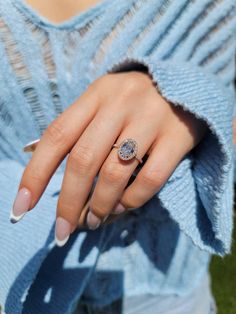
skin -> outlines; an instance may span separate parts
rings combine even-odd
[[[159,93],[151,78],[147,73],[135,71],[105,74],[93,82],[75,103],[70,106],[48,126],[34,152],[31,159],[25,169],[18,189],[25,187],[31,191],[32,199],[29,210],[35,207],[56,169],[68,153],[64,176],[57,206],[57,217],[62,217],[69,223],[72,233],[78,226],[87,227],[85,220],[88,211],[87,200],[95,175],[99,173],[98,180],[89,202],[93,215],[103,222],[105,217],[109,216],[105,223],[111,222],[126,214],[130,209],[140,207],[156,194],[165,183],[183,157],[201,141],[207,129],[205,123],[180,107],[172,104],[165,100]],[[119,143],[123,140],[132,137],[138,142],[138,156],[142,159],[145,155],[149,156],[133,182],[126,188],[129,179],[139,163],[135,158],[129,161],[122,161],[117,154],[117,148],[111,148],[114,143]],[[120,215],[114,215],[114,209],[120,200],[126,210]]]
[[[110,223],[123,216],[131,209],[140,207],[156,194],[165,183],[182,158],[201,141],[206,131],[206,126],[204,122],[196,118],[190,113],[182,110],[181,106],[175,106],[166,101],[158,92],[156,87],[148,74],[134,71],[121,73],[109,74],[101,77],[92,83],[76,102],[69,107],[56,119],[46,129],[25,169],[18,189],[27,188],[31,193],[31,201],[28,210],[32,210],[40,199],[57,167],[68,154],[67,164],[57,205],[57,216],[66,220],[72,233],[77,227],[87,228],[89,206],[93,222]],[[42,16],[55,23],[61,23],[97,4],[100,0],[24,0]],[[129,180],[139,163],[135,158],[129,161],[123,161],[118,158],[117,151],[112,145],[130,137],[135,139],[138,143],[138,154],[139,158],[148,157],[141,170],[132,184],[128,185]],[[118,203],[122,204],[125,211],[119,214],[115,209]],[[98,173],[98,180],[94,190],[91,190],[94,179]]]
[[[60,23],[84,11],[100,2],[99,0],[64,0],[25,0],[28,4],[36,10],[41,15],[45,17],[51,21],[55,23]]]

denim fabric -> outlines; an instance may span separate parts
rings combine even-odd
[[[211,291],[211,283],[209,275],[207,273],[200,282],[196,289],[193,292],[186,296],[182,297],[174,295],[166,296],[145,294],[145,295],[131,297],[117,300],[106,306],[102,307],[93,306],[80,301],[76,308],[72,314],[145,314],[191,314],[216,314],[217,310],[216,303]]]

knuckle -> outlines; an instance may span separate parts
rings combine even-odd
[[[72,202],[68,202],[68,201],[65,197],[63,188],[61,192],[62,193],[60,193],[58,201],[57,206],[58,213],[62,213],[67,214],[73,212],[73,210],[76,208],[74,207]]]
[[[89,85],[88,90],[92,93],[96,94],[97,98],[100,94],[100,90],[104,87],[107,87],[108,82],[109,84],[109,80],[107,76],[108,75],[103,75],[99,77],[95,80]]]
[[[90,86],[91,89],[98,104],[99,103],[107,102],[107,100],[110,94],[110,89],[112,89],[113,83],[112,85],[113,80],[112,79],[114,75],[110,74],[106,74],[99,77],[94,81],[92,83]]]
[[[145,83],[143,79],[141,78],[139,74],[132,74],[132,76],[127,76],[123,90],[123,94],[128,96],[130,95],[137,94],[137,90],[139,92],[145,88]]]
[[[98,87],[98,85],[103,85],[105,86],[110,83],[111,77],[115,76],[114,75],[114,73],[107,73],[105,74],[100,76],[93,82],[94,86]]]
[[[30,180],[28,181],[33,181],[38,183],[43,181],[42,171],[40,171],[40,169],[36,167],[31,167],[31,168],[26,170],[24,173],[24,179],[27,175],[27,178]]]
[[[74,149],[73,148],[70,154],[69,153],[68,162],[69,164],[71,169],[76,169],[74,170],[79,171],[83,176],[83,174],[88,175],[89,172],[91,171],[92,165],[94,161],[94,155],[90,148],[85,146],[79,146],[78,148]]]
[[[163,176],[162,172],[157,171],[155,172],[146,172],[141,175],[140,173],[140,178],[139,178],[142,183],[143,184],[147,186],[151,189],[155,190],[159,188],[160,188],[164,181],[164,174]]]
[[[124,172],[124,169],[121,169],[120,164],[118,164],[115,162],[110,162],[102,168],[101,173],[101,175],[103,179],[106,183],[111,184],[118,184],[126,178],[126,176]]]
[[[52,145],[62,145],[66,143],[67,138],[66,134],[65,129],[61,122],[60,123],[58,119],[52,122],[45,131],[44,134]]]
[[[101,75],[103,76],[100,76],[90,84],[90,87],[94,87],[96,88],[99,87],[97,86],[106,82],[106,75]]]
[[[58,201],[58,214],[61,214],[61,216],[65,216],[63,217],[70,215],[72,212],[73,214],[74,209],[75,209],[71,204],[63,202],[64,201],[60,201],[59,203]]]
[[[99,87],[100,83],[99,79],[97,79],[95,80],[88,85],[85,92],[86,94],[91,96],[92,94],[92,97],[96,97],[97,99],[98,95]]]

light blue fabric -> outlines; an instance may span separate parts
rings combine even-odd
[[[90,290],[90,303],[100,305],[108,304],[123,295],[127,297],[145,294],[169,296],[175,294],[183,296],[193,291],[208,268],[211,254],[223,255],[230,253],[232,240],[233,216],[234,150],[232,138],[232,120],[235,103],[234,83],[235,75],[235,53],[236,5],[234,0],[217,1],[211,0],[194,1],[182,0],[118,0],[105,0],[61,25],[54,24],[41,17],[21,0],[0,0],[0,262],[0,303],[6,314],[71,314],[74,304],[80,297],[88,283],[92,282]],[[179,105],[205,121],[208,127],[208,133],[195,149],[185,156],[160,191],[143,206],[111,225],[102,227],[95,231],[80,230],[74,233],[65,247],[59,248],[54,245],[54,226],[56,206],[65,168],[66,158],[52,178],[38,204],[19,223],[12,225],[9,221],[9,214],[22,174],[30,156],[22,152],[22,148],[26,143],[39,137],[49,124],[74,101],[80,96],[90,83],[105,73],[133,70],[147,70],[160,94],[175,105]]]
[[[86,303],[86,288],[83,294],[82,298],[78,304],[76,304],[73,314],[144,314],[184,314],[217,314],[217,309],[215,301],[211,291],[211,282],[209,274],[205,274],[194,291],[185,296],[171,295],[171,296],[149,295],[151,294],[140,295],[132,297],[122,298],[107,306],[103,307],[92,306],[92,305]]]

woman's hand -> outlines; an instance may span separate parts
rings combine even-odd
[[[89,227],[95,230],[111,213],[124,214],[128,209],[140,207],[155,195],[165,183],[185,154],[200,142],[206,130],[205,123],[180,107],[169,103],[159,94],[157,88],[148,73],[133,71],[107,74],[94,81],[74,104],[70,106],[48,126],[24,171],[19,187],[18,193],[11,216],[13,223],[22,218],[25,212],[35,207],[53,174],[66,155],[69,153],[57,206],[56,240],[58,245],[63,245],[77,226],[85,226],[85,218]],[[126,188],[128,182],[132,174],[139,163],[136,158],[126,161],[119,159],[116,148],[111,148],[114,143],[120,144],[125,138],[134,138],[138,144],[138,157],[143,158],[146,154],[148,158],[134,181]],[[88,196],[94,180],[99,171],[98,180],[88,203]],[[87,216],[88,204],[91,208]]]

